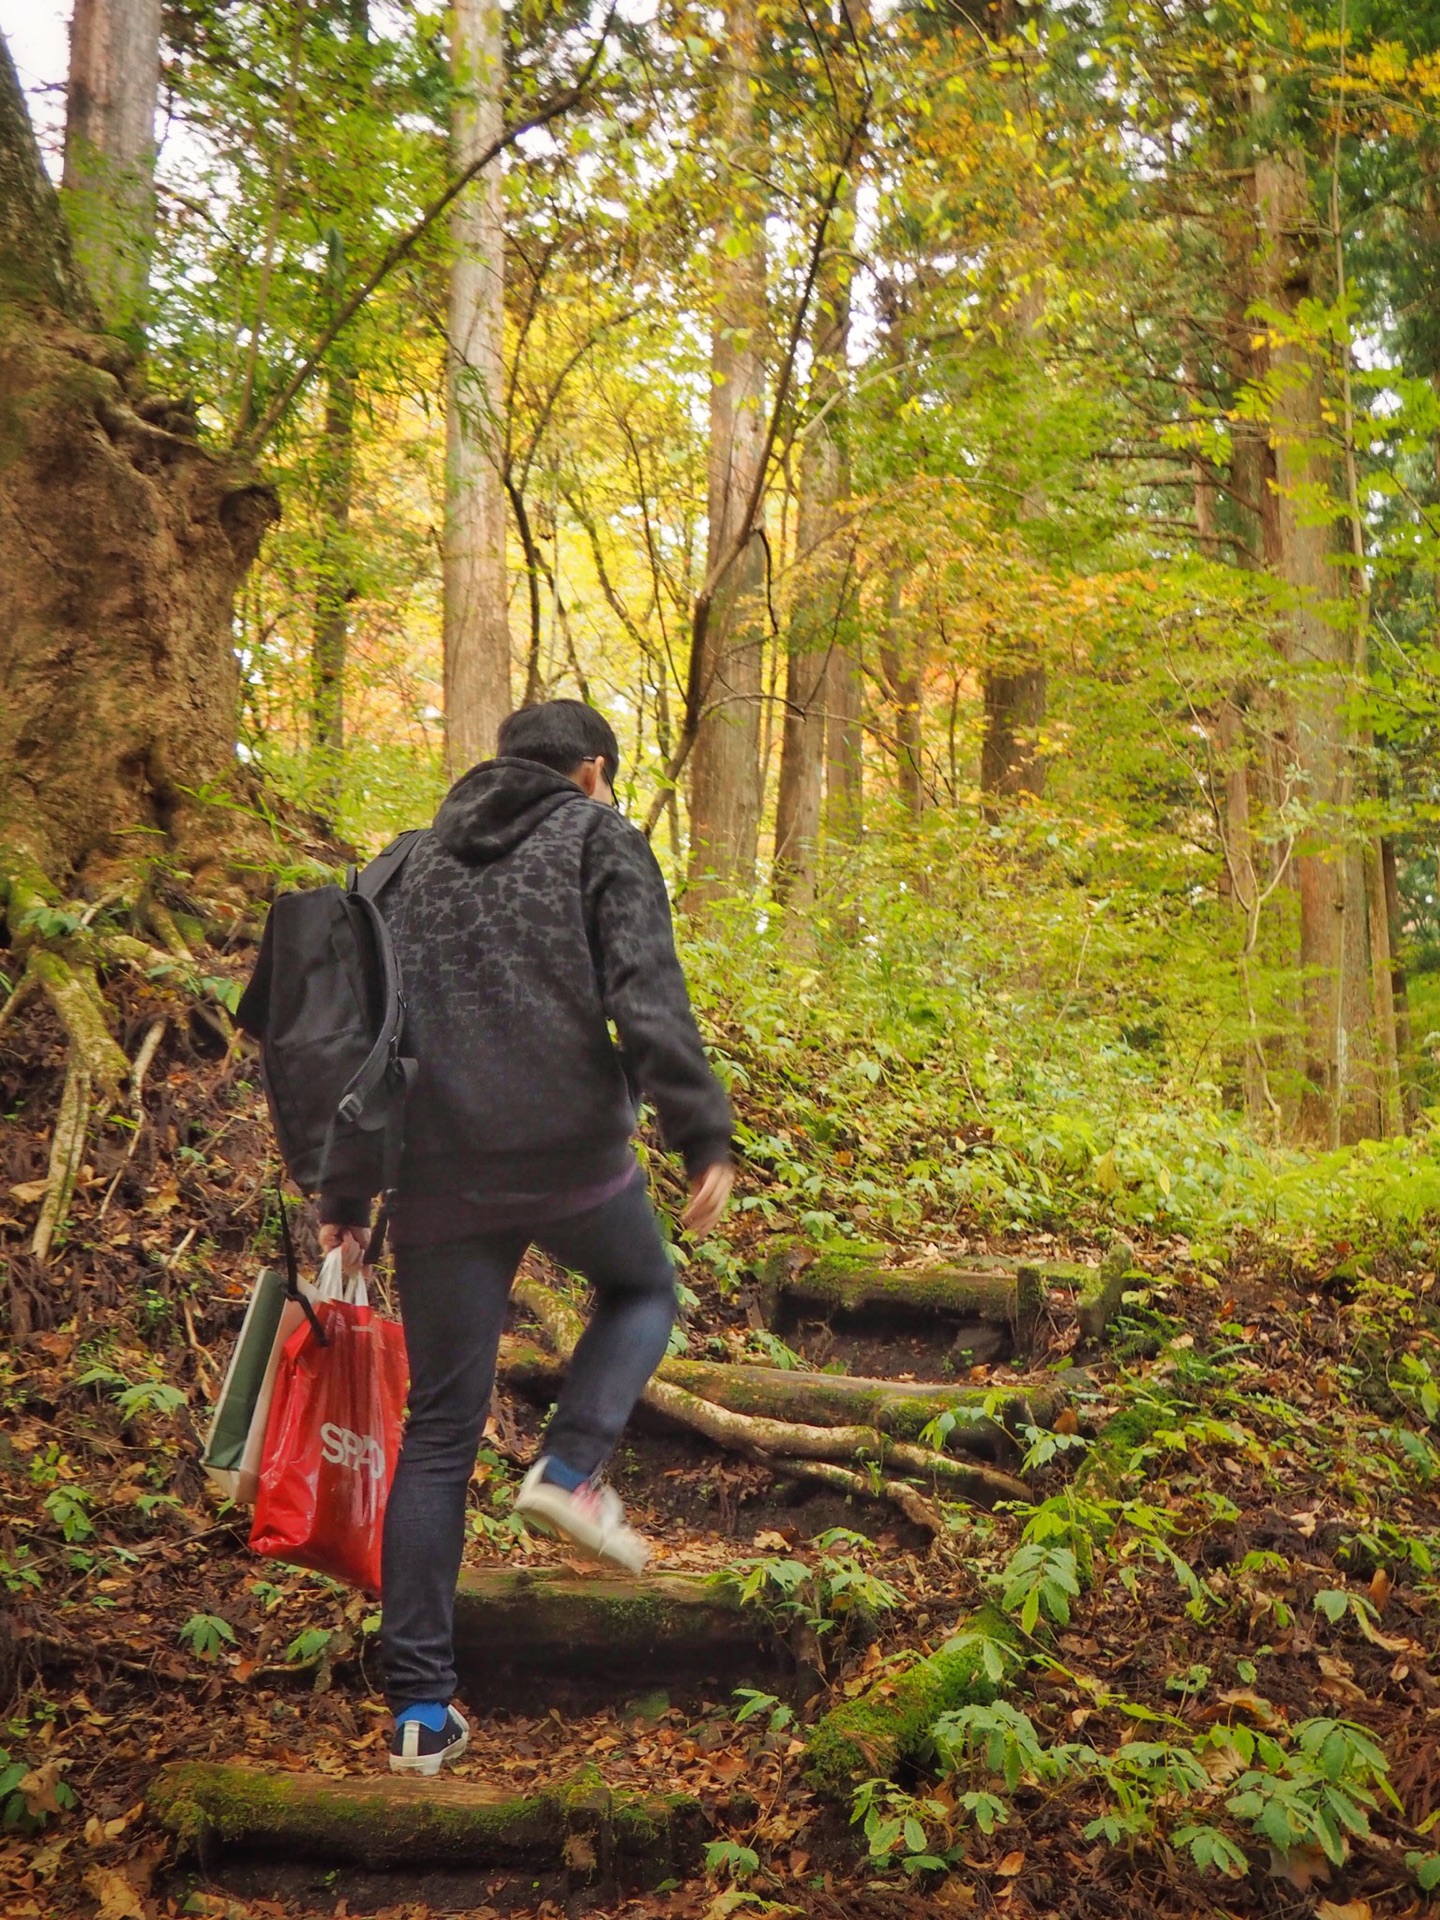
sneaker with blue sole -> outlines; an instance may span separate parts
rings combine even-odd
[[[446,1762],[455,1760],[467,1749],[470,1736],[469,1723],[452,1707],[446,1707],[444,1725],[437,1731],[417,1719],[401,1715],[392,1735],[389,1750],[389,1767],[393,1773],[435,1776]]]

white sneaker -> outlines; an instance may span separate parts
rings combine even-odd
[[[467,1748],[470,1735],[469,1725],[452,1706],[447,1709],[445,1726],[438,1732],[430,1730],[415,1720],[407,1720],[393,1731],[389,1750],[389,1768],[395,1773],[435,1776],[447,1761],[457,1759]]]
[[[626,1524],[623,1504],[612,1489],[585,1482],[571,1493],[543,1478],[547,1457],[541,1456],[527,1473],[514,1503],[514,1511],[543,1530],[559,1536],[593,1558],[622,1567],[633,1574],[643,1571],[651,1552],[642,1537]]]

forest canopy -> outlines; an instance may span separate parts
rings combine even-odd
[[[1418,1219],[1428,1207],[1440,916],[1432,821],[1440,342],[1434,323],[1437,36],[1425,9],[1056,5],[491,7],[242,1],[122,15],[152,37],[155,90],[155,149],[106,159],[118,120],[79,126],[74,62],[60,200],[133,400],[223,465],[255,524],[232,570],[234,681],[214,713],[248,809],[288,806],[358,850],[426,817],[511,704],[564,694],[596,702],[623,741],[622,802],[665,862],[711,992],[795,1091],[798,1165],[831,1212],[855,1194],[810,1121],[824,1075],[872,1076],[891,1094],[856,1162],[900,1212],[938,1190],[1039,1219],[1058,1195],[1203,1231],[1276,1217]],[[1397,1145],[1319,1174],[1303,1154],[1389,1137]],[[182,766],[168,807],[212,785]],[[72,868],[101,845],[95,831],[64,840]]]

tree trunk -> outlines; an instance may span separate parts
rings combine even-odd
[[[1413,1044],[1403,952],[1404,925],[1398,878],[1398,867],[1395,843],[1392,838],[1382,836],[1379,846],[1388,931],[1392,993],[1395,1016],[1398,1062],[1401,1079],[1403,1119],[1407,1129],[1419,1116],[1421,1105],[1414,1079]]]
[[[980,779],[984,817],[993,824],[1005,809],[997,803],[1024,796],[1041,797],[1045,786],[1045,765],[1038,742],[1048,706],[1046,665],[1035,656],[1033,643],[1008,648],[1008,656],[991,662],[983,676],[984,730],[982,740]],[[1038,278],[1021,291],[1012,322],[1017,356],[1023,366],[1038,355],[1043,322],[1042,300]],[[1022,521],[1037,518],[1044,509],[1044,493],[1034,475],[1023,478],[1018,517]]]
[[[504,472],[503,296],[504,288],[504,231],[501,166],[497,158],[459,198],[451,217],[452,246],[447,365],[447,446],[444,551],[444,676],[448,764],[452,779],[495,751],[497,728],[511,708]],[[459,0],[452,11],[452,157],[457,169],[472,163],[503,131],[504,17],[497,0]]]
[[[1334,1144],[1375,1133],[1382,1121],[1376,1054],[1364,856],[1360,847],[1333,843],[1330,820],[1346,818],[1353,797],[1353,747],[1344,715],[1352,660],[1352,641],[1339,611],[1345,592],[1331,559],[1337,529],[1315,519],[1313,498],[1332,483],[1322,366],[1305,342],[1282,338],[1272,335],[1268,368],[1272,399],[1270,438],[1275,463],[1274,506],[1275,567],[1292,596],[1285,643],[1293,675],[1293,745],[1301,783],[1301,801],[1316,817],[1297,854],[1307,1087],[1300,1116],[1303,1129]],[[1261,157],[1254,169],[1263,292],[1268,303],[1290,316],[1308,299],[1324,298],[1316,231],[1302,157],[1290,153]]]
[[[827,698],[837,648],[844,646],[846,567],[835,547],[840,506],[848,491],[848,464],[844,452],[842,400],[847,374],[850,269],[847,254],[832,249],[822,275],[814,340],[815,370],[813,393],[817,411],[802,449],[797,537],[802,580],[790,620],[784,729],[776,821],[774,878],[777,897],[803,910],[813,897],[828,725]]]
[[[159,89],[161,0],[76,0],[72,21],[62,197],[80,265],[106,325],[140,349],[147,317],[149,268],[155,229],[155,119]]]
[[[355,378],[353,369],[341,360],[327,368],[326,408],[318,478],[320,529],[312,661],[311,755],[320,774],[320,791],[332,807],[339,797],[341,756],[344,748],[344,684],[348,650],[348,610],[353,591],[349,525],[354,473]]]
[[[860,835],[863,813],[863,681],[860,660],[847,634],[840,638],[830,654],[825,692],[826,716],[824,829],[826,840],[842,846],[856,842]]]
[[[0,41],[0,416],[11,423],[0,475],[0,631],[6,643],[0,674],[0,832],[56,875],[136,829],[185,829],[192,847],[200,845],[200,809],[190,809],[189,793],[234,781],[240,679],[230,626],[233,594],[276,510],[273,496],[242,464],[218,457],[198,443],[191,414],[154,396],[133,401],[125,383],[131,356],[116,340],[101,335],[72,257],[56,194],[44,174],[8,50]]]
[[[898,793],[912,819],[920,819],[926,799],[923,776],[923,650],[918,640],[907,629],[903,599],[906,571],[898,566],[891,570],[888,586],[886,626],[880,648],[880,663],[893,711],[891,745],[895,755]]]
[[[759,755],[766,565],[763,527],[745,523],[761,483],[765,446],[765,265],[763,211],[754,176],[757,131],[753,87],[758,35],[753,0],[730,0],[725,12],[726,65],[721,143],[726,159],[725,213],[715,233],[708,490],[707,580],[715,583],[706,618],[692,641],[691,704],[700,719],[691,760],[689,885],[692,899],[702,903],[753,884],[761,804]]]

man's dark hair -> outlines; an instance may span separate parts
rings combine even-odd
[[[574,699],[560,699],[519,708],[501,723],[498,738],[499,754],[535,761],[571,778],[582,762],[603,755],[606,778],[613,787],[618,775],[620,755],[616,734],[607,719],[590,705]]]

